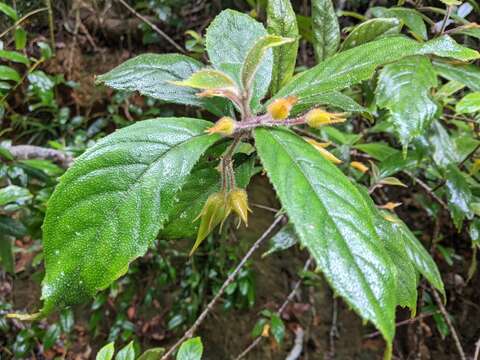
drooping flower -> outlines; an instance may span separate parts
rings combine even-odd
[[[343,113],[332,113],[328,112],[320,108],[316,108],[309,111],[305,116],[306,122],[310,127],[314,128],[318,128],[322,126],[338,123],[342,123],[342,122],[346,121],[345,114]]]

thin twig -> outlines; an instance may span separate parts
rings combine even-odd
[[[304,335],[305,333],[301,326],[297,326],[294,331],[295,335],[294,345],[291,350],[287,356],[285,360],[296,360],[300,357],[303,350]]]
[[[72,156],[64,153],[60,151],[53,149],[30,145],[18,145],[14,146],[3,146],[10,152],[13,157],[18,160],[39,159],[48,159],[53,160],[60,164],[62,167],[67,168],[70,166],[73,160]]]
[[[339,335],[337,323],[338,321],[338,299],[333,294],[332,301],[332,321],[330,330],[329,335],[330,346],[329,351],[330,355],[329,353],[331,359],[335,359],[335,340]]]
[[[28,13],[18,20],[15,23],[0,34],[0,39],[10,31],[14,29],[24,21],[31,16],[32,16],[40,12],[46,11],[49,9],[45,7],[44,8],[40,8],[32,11]]]
[[[441,198],[437,196],[431,188],[424,182],[420,179],[409,172],[405,171],[401,171],[408,176],[418,184],[422,189],[426,191],[428,195],[432,197],[443,209],[448,210],[448,206]]]
[[[474,360],[479,360],[480,352],[480,338],[479,338],[476,343],[475,352],[473,359]]]
[[[451,333],[461,360],[466,360],[465,352],[464,351],[457,332],[443,303],[437,291],[432,287],[431,290],[435,301],[440,310],[440,311],[444,318]]]
[[[54,55],[56,53],[55,35],[54,20],[53,11],[52,7],[51,0],[45,0],[46,6],[48,10],[48,16],[49,32],[51,45],[51,49]]]
[[[187,330],[180,340],[179,340],[162,356],[161,360],[165,360],[169,358],[178,347],[186,340],[192,337],[197,329],[211,311],[222,296],[225,290],[234,280],[245,264],[262,243],[270,234],[279,223],[283,220],[284,216],[278,216],[265,232],[258,238],[239,263],[233,272],[228,277],[222,285],[220,289],[214,297],[208,304],[192,326]]]
[[[440,35],[442,35],[444,32],[447,26],[448,21],[452,11],[452,6],[448,6],[447,9],[445,16],[443,20],[439,34]]]
[[[432,316],[437,313],[424,313],[414,318],[409,319],[398,322],[395,325],[395,327],[398,327],[414,323],[421,320]],[[377,331],[376,331],[369,334],[364,335],[363,338],[365,339],[369,339],[374,338],[381,335],[381,332]]]
[[[291,291],[283,303],[278,309],[276,313],[280,317],[287,306],[293,299],[301,285],[303,280],[301,279],[296,282]],[[261,335],[254,339],[250,345],[241,353],[234,360],[239,360],[243,358],[253,349],[260,343],[263,338]],[[304,272],[308,270],[313,261],[313,257],[309,257],[305,263],[303,269]]]
[[[118,1],[137,17],[148,25],[156,32],[162,37],[166,40],[179,51],[182,53],[185,53],[185,50],[170,37],[149,20],[140,14],[129,5],[123,0],[118,0]]]

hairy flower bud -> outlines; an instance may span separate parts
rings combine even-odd
[[[271,104],[268,105],[267,110],[274,120],[284,120],[289,116],[291,109],[298,99],[296,96],[289,96],[287,97],[274,100]]]
[[[228,136],[233,134],[236,126],[236,122],[230,117],[226,116],[221,118],[215,123],[216,124],[205,131],[211,135],[215,133],[217,133],[223,135]]]
[[[316,141],[316,140],[309,138],[303,138],[316,149],[319,151],[319,152],[321,156],[335,164],[339,164],[343,162],[331,153],[327,150],[324,148],[331,144],[329,143],[321,143]]]
[[[366,165],[360,162],[356,161],[352,161],[350,164],[351,167],[361,172],[362,173],[366,173],[369,169]]]
[[[310,127],[314,128],[318,128],[322,126],[336,123],[340,123],[346,121],[344,114],[340,113],[330,113],[320,108],[316,108],[309,111],[305,116],[306,122]]]
[[[248,205],[248,195],[244,189],[235,189],[230,191],[228,195],[228,204],[229,208],[235,212],[241,220],[248,226],[248,211],[252,212]]]
[[[210,195],[207,200],[201,212],[194,221],[198,220],[200,217],[200,224],[195,243],[190,252],[190,257],[203,241],[213,230],[217,226],[222,223],[228,216],[231,210],[226,200],[226,196],[224,192],[218,192]]]

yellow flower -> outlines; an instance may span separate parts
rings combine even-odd
[[[226,201],[226,196],[224,192],[218,192],[210,195],[207,200],[201,212],[194,221],[198,220],[200,217],[200,224],[196,240],[190,252],[190,257],[204,240],[213,230],[217,226],[222,223],[227,218],[231,211],[231,210]]]
[[[219,119],[215,124],[215,125],[209,128],[204,132],[206,132],[211,135],[215,133],[216,133],[227,136],[231,135],[234,133],[236,121],[229,117],[226,116]]]
[[[397,207],[402,205],[402,203],[398,202],[396,203],[392,202],[388,202],[385,204],[377,207],[379,207],[379,208],[392,211]]]
[[[366,173],[369,169],[366,165],[360,162],[356,161],[352,161],[350,164],[351,167],[361,172],[362,173]]]
[[[228,207],[236,213],[241,221],[243,221],[248,227],[248,212],[252,212],[248,205],[248,195],[244,189],[235,189],[230,191],[228,195]],[[240,221],[239,224],[240,226]]]
[[[316,149],[318,150],[321,156],[335,164],[339,164],[343,162],[327,150],[324,148],[330,145],[330,143],[321,143],[316,141],[316,140],[309,138],[303,138]]]
[[[322,126],[336,123],[340,123],[346,121],[345,114],[341,113],[330,113],[320,108],[316,108],[309,111],[305,116],[306,122],[310,127],[314,128],[318,128]]]
[[[289,97],[277,99],[272,102],[272,103],[268,105],[267,110],[274,120],[283,120],[289,117],[291,109],[298,99],[296,96],[289,96]]]

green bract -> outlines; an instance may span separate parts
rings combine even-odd
[[[276,240],[270,253],[293,246],[298,239],[310,253],[329,284],[362,318],[371,322],[379,329],[387,343],[386,356],[390,357],[395,329],[396,306],[408,307],[415,313],[419,275],[424,276],[435,289],[444,294],[443,283],[433,259],[404,223],[393,214],[380,211],[363,187],[362,175],[371,179],[370,194],[379,186],[404,184],[393,175],[401,171],[407,174],[421,166],[428,150],[438,168],[431,172],[444,174],[446,181],[444,191],[455,224],[460,228],[464,220],[473,218],[473,194],[468,185],[469,180],[457,166],[479,143],[452,140],[436,117],[441,103],[449,104],[448,96],[466,86],[478,91],[478,68],[473,65],[451,65],[448,58],[463,62],[480,58],[478,52],[460,45],[446,34],[423,43],[399,34],[404,23],[418,38],[427,39],[425,24],[416,11],[376,8],[373,13],[377,18],[365,21],[354,28],[342,43],[337,16],[330,0],[312,1],[313,42],[318,64],[294,76],[299,30],[296,18],[289,0],[270,0],[267,7],[268,29],[248,15],[226,9],[214,19],[206,31],[206,46],[209,64],[176,54],[146,54],[127,61],[96,80],[118,90],[134,91],[171,103],[200,107],[222,118],[217,126],[228,123],[228,131],[212,127],[214,123],[192,118],[159,118],[139,122],[105,137],[80,156],[63,176],[48,204],[44,228],[44,254],[46,271],[42,294],[44,305],[42,313],[83,301],[109,285],[127,271],[130,262],[143,255],[158,235],[165,240],[187,238],[193,241],[200,225],[195,221],[209,198],[222,206],[230,194],[242,194],[241,203],[245,220],[248,207],[246,189],[252,176],[264,168],[290,221],[288,242]],[[364,143],[365,133],[376,134],[381,132],[396,133],[404,147],[404,153],[384,142]],[[352,127],[348,120],[351,113],[360,114],[375,125],[361,132],[347,133],[332,126]],[[191,339],[180,348],[177,359],[200,358],[203,349],[198,339]],[[15,187],[4,190],[2,206],[29,199],[28,191]],[[232,211],[228,208],[222,215],[202,218],[201,241]],[[456,108],[459,113],[479,111],[477,93],[466,96]],[[438,85],[437,74],[454,81],[453,92],[445,89],[442,96],[432,92]],[[275,118],[264,109],[276,99],[286,116]],[[15,71],[0,66],[0,80],[19,81]],[[365,152],[372,161],[348,165],[357,150]],[[357,96],[355,91],[360,85],[369,88],[367,99]],[[313,113],[319,129],[309,132],[308,125]],[[106,359],[114,353],[110,345],[101,352]],[[319,106],[339,109],[349,113],[333,113]],[[18,225],[5,223],[15,234]],[[284,334],[276,331],[276,339],[282,339]],[[305,140],[295,132],[312,137]],[[337,146],[326,150],[332,141]],[[271,99],[264,99],[270,89]],[[25,60],[9,54],[12,59]]]

